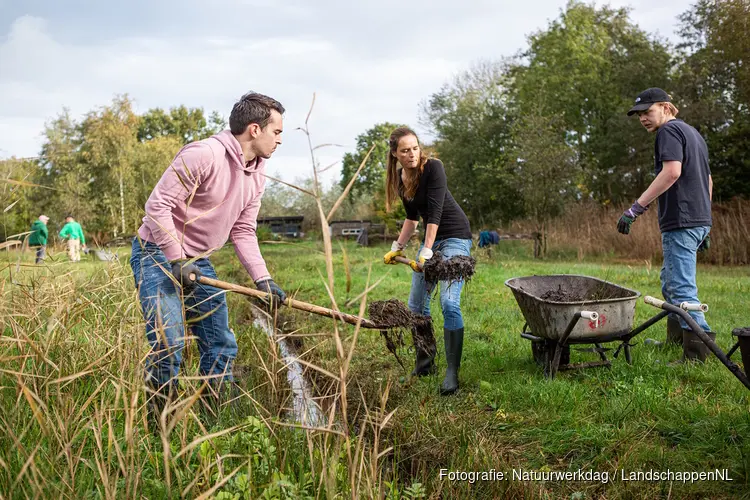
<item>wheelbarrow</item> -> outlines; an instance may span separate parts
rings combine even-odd
[[[545,377],[554,378],[558,370],[610,365],[603,343],[621,341],[636,333],[632,328],[636,302],[641,293],[593,277],[574,275],[545,275],[513,278],[504,282],[512,291],[526,322],[520,337],[532,341],[532,354],[536,362],[544,368]],[[599,355],[601,361],[569,365],[570,346],[574,344],[594,344],[593,351]],[[630,344],[623,341],[622,345],[627,363],[631,362]],[[666,313],[646,322],[643,330],[668,314]]]
[[[546,275],[512,278],[504,283],[511,289],[526,321],[520,337],[532,341],[532,354],[536,362],[544,368],[545,377],[554,378],[558,370],[611,365],[602,344],[609,342],[620,342],[613,355],[616,359],[621,349],[628,364],[632,364],[630,340],[671,313],[681,316],[695,333],[736,377],[750,390],[750,382],[746,376],[700,328],[689,314],[689,310],[709,310],[705,304],[682,303],[679,307],[651,297],[645,297],[644,302],[662,310],[636,328],[632,328],[636,302],[641,293],[597,278],[578,275]],[[572,344],[593,344],[595,348],[587,349],[599,354],[601,361],[569,365],[569,349]]]

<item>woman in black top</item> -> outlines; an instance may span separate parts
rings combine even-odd
[[[410,128],[400,127],[393,131],[390,137],[386,184],[386,209],[390,210],[397,197],[401,199],[407,213],[400,235],[384,258],[385,264],[396,264],[395,256],[403,256],[403,250],[416,229],[420,215],[425,225],[425,236],[417,256],[421,264],[432,257],[434,251],[440,251],[444,258],[470,254],[472,238],[468,219],[448,190],[445,172],[442,162],[436,159],[429,159],[421,149],[416,135]],[[446,376],[441,386],[441,394],[452,394],[458,389],[458,374],[463,346],[464,326],[460,305],[460,296],[464,281],[451,283],[441,282],[440,298],[444,319],[444,335],[447,366]],[[412,312],[430,316],[430,297],[435,285],[425,281],[423,272],[414,272],[408,306]],[[415,346],[417,357],[413,375],[421,376],[434,372],[435,346]]]

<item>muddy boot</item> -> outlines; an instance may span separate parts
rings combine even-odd
[[[682,364],[689,361],[705,362],[711,352],[707,345],[695,334],[690,330],[682,330],[683,342],[683,357],[679,360],[669,364],[672,366]],[[716,334],[712,332],[705,332],[712,341],[715,341]]]
[[[444,329],[444,334],[445,348],[447,367],[445,378],[441,385],[440,390],[440,395],[449,395],[455,393],[459,386],[458,377],[462,352],[464,333],[464,328],[453,330]]]
[[[414,376],[427,376],[436,372],[436,367],[434,361],[436,353],[436,344],[431,321],[428,321],[412,327],[412,339],[416,354],[415,367],[411,375]]]
[[[436,350],[436,346],[433,345],[431,349],[426,349],[415,345],[416,355],[415,367],[411,375],[414,376],[425,376],[433,374],[436,372],[436,367],[434,361]]]

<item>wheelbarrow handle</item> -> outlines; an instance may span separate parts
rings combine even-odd
[[[416,272],[423,272],[423,265],[414,260],[399,256],[395,256],[393,260],[397,262],[402,263],[408,265]]]
[[[353,325],[360,324],[361,327],[372,329],[383,329],[371,321],[367,319],[316,305],[288,298],[282,303],[291,308],[304,311],[323,316],[340,320]],[[192,273],[191,278],[199,283],[248,296],[267,300],[272,298],[272,294],[254,289],[223,281],[203,276],[196,277]]]
[[[709,337],[684,308],[676,306],[650,296],[646,296],[643,301],[653,306],[678,315],[685,321],[692,332],[698,336],[701,340],[745,387],[750,389],[750,381],[745,373],[741,370],[737,364],[733,363],[715,342]]]
[[[701,303],[696,303],[682,302],[679,307],[685,311],[695,311],[708,312],[709,308],[707,304]],[[664,301],[651,296],[645,296],[644,301],[646,304],[651,305],[657,308],[664,309],[663,307]]]
[[[598,313],[594,311],[580,311],[580,316],[585,319],[594,320],[592,321],[597,321],[599,317]]]

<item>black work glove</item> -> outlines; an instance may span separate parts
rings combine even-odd
[[[711,244],[710,239],[710,235],[711,234],[707,235],[706,236],[700,244],[697,250],[697,252],[701,253],[706,251],[709,250]]]
[[[171,272],[186,292],[187,291],[193,289],[197,283],[197,279],[202,275],[197,265],[196,264],[185,259],[182,259],[171,262]],[[195,275],[195,279],[191,279],[190,274]]]
[[[276,284],[272,278],[267,278],[256,282],[256,286],[260,291],[272,294],[273,304],[276,308],[277,307],[286,300],[287,297],[284,291]],[[267,304],[269,303],[264,300]]]

